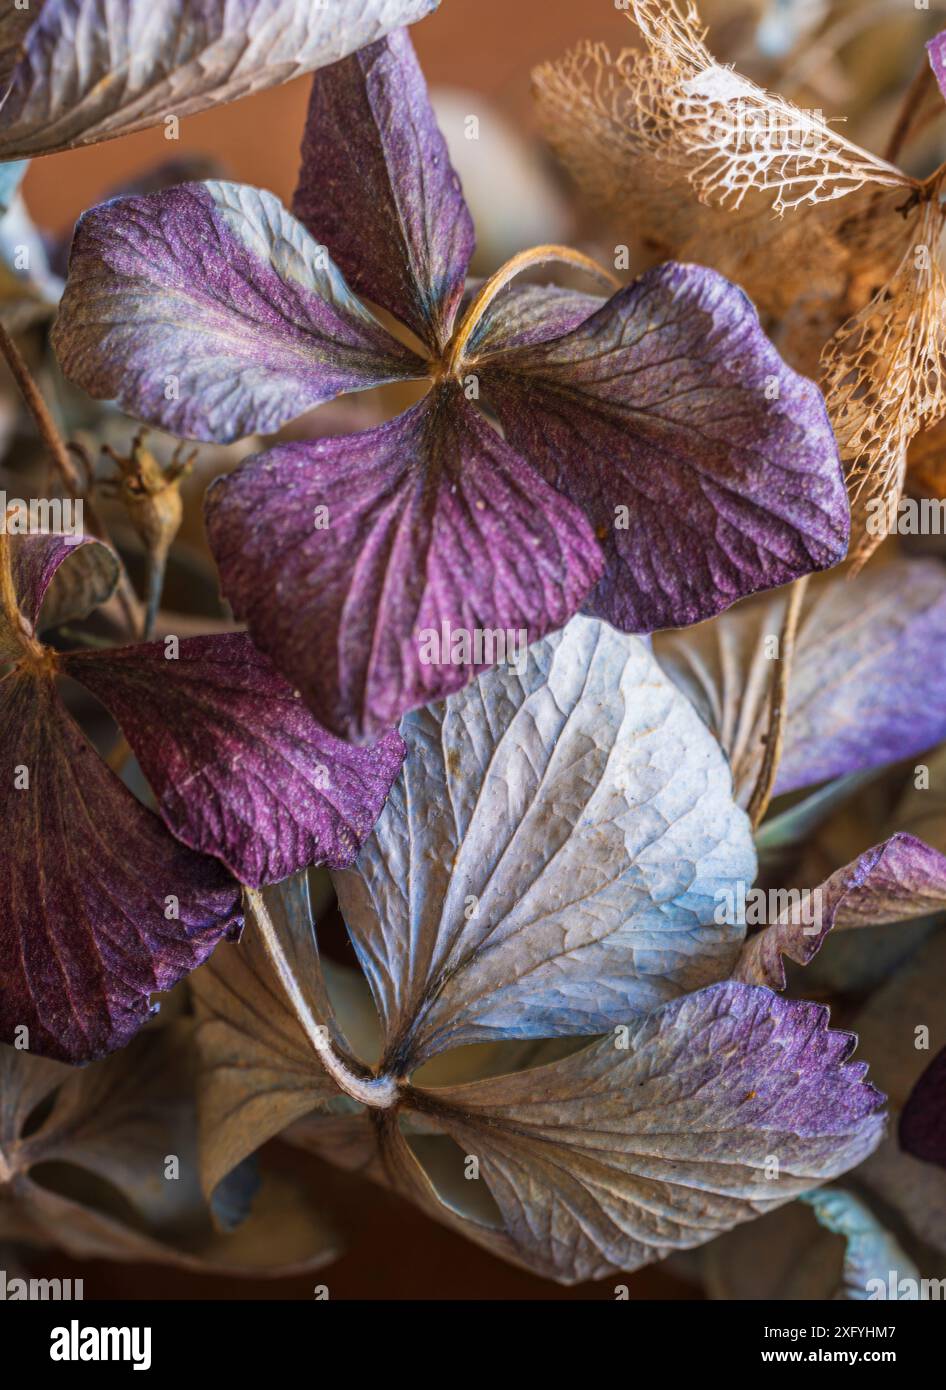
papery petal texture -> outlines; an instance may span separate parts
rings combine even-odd
[[[255,887],[284,879],[310,864],[324,862],[339,869],[351,863],[373,825],[403,761],[404,744],[393,730],[372,747],[356,748],[329,735],[243,633],[139,645],[106,652],[84,652],[63,659],[64,669],[97,695],[118,721],[156,796],[159,811],[174,835],[194,850],[219,857],[240,881]]]
[[[395,314],[435,350],[446,346],[474,246],[473,224],[427,93],[426,85],[407,32],[401,30],[314,77],[302,150],[302,164],[293,209],[314,235],[325,244],[355,290]]]
[[[491,301],[471,333],[467,349],[470,357],[488,356],[493,352],[534,345],[572,332],[604,306],[607,301],[601,296],[553,285],[513,284]]]
[[[509,442],[587,513],[604,547],[608,569],[586,608],[626,631],[644,632],[692,623],[719,612],[739,598],[840,561],[848,550],[849,510],[838,453],[819,391],[785,365],[765,336],[751,303],[741,291],[708,268],[670,263],[642,276],[565,336],[504,351],[497,347],[474,363],[487,399],[497,410]]]
[[[525,646],[568,621],[602,572],[599,547],[580,510],[542,481],[453,387],[433,390],[418,406],[377,428],[347,437],[286,445],[247,462],[208,491],[206,525],[226,596],[260,647],[305,699],[321,723],[341,737],[363,740],[391,726],[405,711],[455,691],[486,666],[523,655]]]
[[[41,613],[50,590],[59,597],[55,605],[57,621],[74,620],[86,616],[108,597],[114,586],[118,566],[111,552],[99,542],[54,533],[11,535],[9,542],[9,557],[15,596],[21,616],[31,634],[39,629]]]
[[[77,226],[70,259],[70,274],[54,333],[54,345],[64,372],[96,398],[114,398],[123,409],[180,436],[224,443],[249,434],[271,432],[308,409],[344,393],[423,373],[421,360],[394,340],[354,297],[328,255],[270,193],[243,185],[210,181],[106,203],[85,213]]]
[[[599,1277],[618,1269],[629,1271],[671,1252],[701,1244],[719,1232],[769,1210],[855,1165],[878,1144],[883,1127],[881,1095],[864,1078],[865,1064],[848,1062],[855,1040],[827,1029],[827,1010],[813,1004],[783,1000],[765,990],[727,982],[671,1002],[631,1026],[625,1050],[610,1036],[552,1065],[458,1087],[421,1093],[465,1155],[474,1155],[500,1209],[515,1254],[535,1270],[564,1282]],[[468,1221],[465,1230],[476,1239],[477,1226]]]
[[[245,1157],[296,1120],[338,1098],[338,1089],[316,1056],[299,1014],[334,1032],[334,1019],[322,975],[306,880],[300,876],[263,893],[261,910],[268,914],[283,952],[295,967],[291,994],[280,980],[259,925],[257,908],[248,894],[247,928],[238,948],[221,950],[191,978],[198,1024],[196,1038],[200,1057],[199,1102],[201,1181],[208,1196]]]
[[[78,1259],[101,1258],[171,1265],[198,1272],[237,1275],[283,1275],[315,1267],[338,1255],[332,1234],[304,1188],[268,1171],[231,1185],[225,1220],[216,1228],[199,1186],[191,1024],[182,1021],[148,1030],[119,1053],[85,1068],[70,1070],[25,1051],[0,1045],[0,1239],[19,1239],[32,1246],[56,1246]],[[44,1180],[51,1164],[68,1175],[67,1195],[52,1190]],[[179,1160],[179,1176],[172,1181],[154,1179],[164,1170],[169,1152]],[[31,1116],[40,1101],[47,1101],[41,1122],[32,1125]],[[218,1219],[225,1214],[222,1204],[216,1205]]]
[[[784,745],[775,788],[778,795],[911,756],[946,739],[946,713],[940,693],[946,680],[946,571],[934,560],[898,558],[883,566],[817,581],[810,587],[797,634],[789,684]],[[768,695],[772,673],[771,642],[777,640],[784,620],[785,594],[744,606],[688,633],[658,634],[654,647],[659,662],[696,704],[730,757],[739,801],[746,802],[757,777],[768,716]]]
[[[0,1040],[13,1041],[17,1027],[26,1025],[32,1051],[73,1062],[88,1061],[124,1045],[149,1017],[151,994],[167,989],[209,955],[218,941],[241,925],[238,887],[221,866],[175,842],[155,815],[143,807],[104,764],[60,704],[50,681],[15,674],[5,681],[0,709],[0,810],[6,838],[6,860],[0,888]]]
[[[729,773],[712,738],[659,670],[644,644],[591,619],[577,618],[561,633],[531,648],[525,672],[492,671],[445,704],[414,713],[401,726],[409,748],[405,769],[354,869],[335,876],[341,908],[385,1025],[388,1065],[407,1070],[446,1048],[495,1039],[583,1035],[612,1029],[680,993],[726,976],[736,956],[744,928],[715,921],[718,896],[738,881],[751,882],[756,866],[748,822],[732,803]]]
[[[787,907],[778,920],[748,940],[733,973],[735,979],[783,990],[786,982],[783,955],[804,966],[817,954],[829,932],[898,922],[946,910],[946,856],[909,834],[897,834],[832,875],[825,883],[810,891],[803,909]]]
[[[434,10],[439,0],[327,0],[301,5],[293,0],[100,0],[32,0],[28,7],[7,10],[0,29],[0,158],[45,153],[98,141],[155,125],[171,112],[181,119],[213,105],[270,87],[345,56],[402,24],[410,24]]]

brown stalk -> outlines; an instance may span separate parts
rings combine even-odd
[[[935,84],[935,74],[924,50],[920,67],[906,92],[894,127],[882,157],[889,163],[895,164],[921,112],[927,96]]]
[[[762,766],[746,810],[754,830],[760,825],[769,807],[782,754],[787,710],[787,696],[796,636],[809,576],[805,575],[791,586],[779,640],[779,656],[775,663],[770,687],[768,728],[764,741],[764,752]]]
[[[70,453],[61,437],[27,364],[14,340],[4,325],[0,322],[0,350],[13,376],[40,435],[53,460],[65,489],[72,499],[81,499],[92,533],[117,553],[106,528],[84,486],[83,481]],[[141,607],[119,556],[119,580],[117,596],[130,635],[135,637],[142,629]]]

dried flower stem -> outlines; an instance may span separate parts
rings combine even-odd
[[[787,695],[797,631],[808,581],[807,574],[795,582],[791,587],[779,639],[779,654],[774,666],[769,694],[769,723],[765,738],[763,762],[747,808],[748,814],[754,830],[759,827],[769,807],[782,754],[787,708]]]
[[[336,1051],[327,1026],[317,1021],[305,996],[299,986],[262,896],[258,890],[247,888],[245,892],[262,935],[269,959],[313,1048],[326,1071],[347,1095],[369,1107],[383,1110],[395,1106],[401,1098],[402,1090],[396,1078],[390,1075],[372,1076],[358,1075]]]
[[[517,275],[536,266],[553,262],[572,265],[608,285],[613,290],[620,289],[622,284],[619,278],[588,256],[567,246],[546,244],[519,253],[507,262],[482,286],[470,305],[450,344],[444,366],[447,375],[457,375],[463,362],[466,346],[489,305],[500,291]]]
[[[919,68],[910,86],[905,94],[898,117],[883,156],[886,161],[895,163],[911,132],[920,113],[927,96],[933,88],[935,79],[932,67],[924,50]]]
[[[0,350],[14,378],[43,442],[46,446],[60,475],[64,487],[72,499],[81,499],[93,534],[114,549],[107,530],[92,501],[86,494],[81,476],[69,451],[61,437],[41,393],[16,343],[4,325],[0,323]],[[119,556],[119,580],[117,596],[130,635],[136,635],[141,629],[140,605]]]

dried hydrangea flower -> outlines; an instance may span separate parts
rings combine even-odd
[[[405,771],[355,868],[336,876],[340,905],[380,1017],[383,1042],[377,1067],[360,1062],[331,1005],[301,884],[248,896],[253,924],[239,948],[224,949],[194,979],[199,1019],[202,1164],[208,1194],[246,1154],[277,1132],[325,1157],[395,1186],[429,1213],[494,1252],[565,1283],[638,1267],[770,1210],[859,1163],[881,1139],[880,1097],[850,1057],[854,1039],[826,1029],[827,1011],[729,978],[745,926],[718,920],[719,895],[754,876],[749,823],[732,801],[729,774],[717,743],[641,642],[592,619],[575,618],[563,632],[532,647],[525,673],[490,672],[444,704],[408,716],[403,725],[410,750]],[[528,1069],[462,1084],[435,1085],[413,1076],[418,1068],[470,1044],[538,1041]],[[491,1194],[491,1215],[476,1215],[484,1184],[460,1181],[450,1192],[418,1160],[435,1135],[452,1138]]]
[[[735,277],[764,308],[786,319],[783,342],[792,360],[821,352],[821,380],[849,478],[855,514],[855,553],[865,560],[885,530],[867,525],[895,506],[903,490],[910,442],[946,416],[946,284],[938,255],[946,165],[921,182],[848,141],[822,117],[759,87],[713,59],[694,3],[631,0],[630,16],[645,42],[645,53],[622,53],[616,60],[600,45],[587,45],[535,74],[546,135],[589,195],[616,217],[634,216],[643,231],[676,255],[696,255]],[[940,80],[946,34],[930,43],[930,61]]]
[[[149,1016],[149,995],[171,987],[241,924],[238,880],[258,884],[277,881],[315,861],[349,864],[375,820],[401,764],[405,746],[393,731],[371,748],[356,749],[326,734],[244,634],[188,638],[101,651],[56,652],[39,639],[41,628],[87,616],[114,588],[118,566],[106,546],[56,535],[9,535],[0,530],[0,726],[4,858],[0,884],[0,1038],[12,1042],[25,1027],[31,1051],[75,1062],[97,1057],[125,1044]],[[90,690],[115,716],[153,789],[161,819],[140,803],[94,751],[58,696],[58,676],[69,676]]]
[[[537,248],[503,267],[459,313],[474,231],[408,37],[401,32],[315,76],[293,219],[270,194],[231,184],[205,183],[103,205],[80,220],[54,345],[66,373],[90,392],[183,436],[222,441],[278,426],[339,393],[409,378],[427,379],[428,395],[400,417],[353,436],[282,445],[243,465],[208,495],[208,526],[225,593],[257,642],[333,733],[361,740],[420,705],[455,691],[495,660],[499,639],[530,643],[563,625],[580,607],[626,630],[646,631],[707,618],[742,596],[837,562],[846,554],[849,519],[837,451],[819,393],[778,358],[744,295],[711,270],[668,264],[606,300],[548,289],[498,295],[517,271],[558,256],[588,268],[588,260],[564,248]],[[388,310],[420,340],[422,357],[389,334],[354,295]],[[477,406],[480,399],[500,417],[504,439]]]
[[[274,1173],[237,1172],[212,1213],[199,1188],[192,1024],[182,1020],[143,1033],[125,1051],[80,1070],[0,1044],[0,1240],[32,1248],[56,1247],[81,1260],[106,1259],[164,1264],[194,1272],[275,1277],[320,1267],[337,1255],[336,1239],[303,1185]],[[167,1179],[169,1154],[177,1160],[177,1176]],[[56,1182],[49,1182],[50,1165],[56,1165]],[[39,1111],[46,1113],[40,1124],[33,1121]],[[88,1174],[99,1180],[90,1189]]]
[[[6,5],[0,23],[0,159],[11,159],[77,147],[147,128],[171,118],[178,120],[215,105],[270,87],[341,58],[399,26],[419,20],[435,9],[440,0],[320,0],[312,4],[288,0],[124,0],[116,5],[99,0],[30,0],[29,4]]]

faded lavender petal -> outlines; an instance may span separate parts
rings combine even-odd
[[[224,443],[250,434],[274,432],[287,421],[341,394],[424,373],[421,360],[391,337],[351,293],[327,254],[272,194],[243,185],[210,181],[106,203],[84,214],[77,225],[70,258],[69,276],[52,341],[65,374],[96,398],[114,398],[122,409],[180,436]]]
[[[64,669],[94,693],[116,718],[155,794],[161,816],[176,838],[200,853],[214,855],[242,882],[255,887],[283,880],[314,862],[347,868],[374,825],[404,759],[404,744],[397,732],[391,730],[370,748],[356,748],[326,733],[244,633],[179,640],[169,660],[167,640],[103,652],[83,652],[62,659]]]
[[[401,25],[415,22],[435,9],[439,0],[330,0],[301,4],[294,0],[146,0],[33,0],[27,8],[9,9],[0,22],[0,80],[4,97],[0,106],[0,158],[53,152],[129,133],[159,123],[172,111],[180,120],[211,106],[262,90],[339,59]]]
[[[607,301],[600,296],[552,285],[545,286],[512,283],[490,303],[476,325],[469,340],[467,351],[471,357],[487,356],[493,352],[534,345],[570,333],[603,307]],[[472,303],[472,291],[466,296]]]
[[[209,489],[206,505],[207,527],[225,595],[260,647],[306,700],[320,722],[339,736],[363,740],[394,724],[405,711],[458,690],[478,671],[502,659],[491,634],[511,633],[518,649],[568,621],[601,573],[600,550],[582,513],[540,479],[453,387],[435,389],[416,407],[379,427],[346,437],[285,445],[248,462]],[[481,638],[479,652],[440,642],[444,623],[455,633]]]
[[[429,100],[426,85],[407,32],[401,30],[314,77],[302,149],[302,166],[292,208],[313,234],[325,244],[355,290],[394,314],[434,350],[442,349],[448,341],[475,241],[472,221]]]
[[[383,1020],[389,1065],[407,1071],[447,1048],[491,1040],[593,1034],[624,1023],[678,994],[725,977],[734,962],[744,928],[715,921],[719,894],[756,873],[749,823],[732,802],[729,774],[716,744],[640,642],[591,619],[577,618],[563,632],[531,648],[526,672],[491,671],[462,693],[407,718],[402,726],[409,752],[404,771],[354,869],[335,876],[341,908]]]
[[[240,928],[239,888],[221,866],[175,842],[154,814],[143,807],[109,770],[62,707],[50,680],[15,674],[4,682],[0,716],[0,813],[5,830],[5,864],[0,880],[0,1040],[14,1041],[17,1027],[27,1026],[31,1051],[73,1062],[92,1060],[126,1044],[151,1014],[150,995],[169,988],[208,956],[220,939]]]
[[[927,43],[927,48],[930,64],[942,95],[946,98],[946,31],[943,31]]]
[[[847,554],[849,510],[837,449],[819,390],[788,367],[768,341],[748,298],[720,275],[701,267],[670,263],[647,273],[564,337],[505,350],[496,347],[476,365],[486,397],[498,412],[509,442],[586,512],[604,546],[608,569],[586,608],[624,630],[641,632],[693,623],[720,611],[741,597],[837,563]]]
[[[946,1168],[946,1046],[939,1052],[918,1080],[909,1096],[901,1114],[899,1126],[899,1140],[902,1150],[916,1158]]]
[[[811,586],[798,630],[789,683],[785,740],[775,788],[778,795],[914,755],[946,738],[946,705],[941,697],[946,681],[946,570],[932,559],[899,559],[852,576],[832,576]],[[653,646],[660,664],[694,702],[730,757],[739,802],[746,803],[758,775],[768,714],[768,695],[772,670],[767,644],[781,632],[786,598],[784,594],[737,609],[689,633],[658,635]]]
[[[808,964],[821,948],[828,932],[896,923],[946,910],[946,857],[913,836],[900,833],[863,853],[857,860],[834,873],[825,883],[812,890],[802,912],[788,904],[778,920],[747,940],[733,973],[735,979],[780,990],[786,985],[783,955],[803,966]]]
[[[855,1166],[877,1145],[882,1133],[881,1095],[864,1079],[866,1064],[848,1062],[856,1040],[827,1028],[827,1009],[809,1003],[784,1000],[766,991],[728,981],[671,1002],[630,1026],[626,1050],[610,1036],[552,1065],[458,1087],[421,1092],[438,1121],[466,1155],[473,1155],[500,1209],[511,1254],[538,1272],[567,1283],[640,1267],[673,1251],[701,1245],[719,1232],[768,1211]],[[484,1228],[465,1221],[465,1234],[479,1240]],[[779,1164],[777,1178],[767,1167],[775,1155]]]

